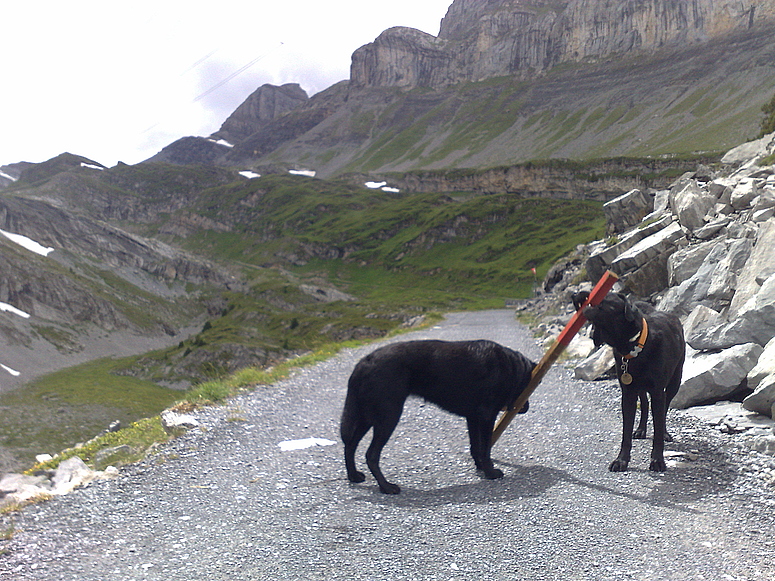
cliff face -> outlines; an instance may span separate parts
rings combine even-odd
[[[775,12],[775,1],[767,0],[756,5],[726,0],[574,0],[567,2],[552,0],[454,0],[442,22],[438,38],[406,28],[390,29],[354,53],[351,70],[351,82],[358,87],[440,87],[464,81],[475,81],[498,76],[534,74],[564,62],[587,61],[638,50],[649,50],[707,40],[737,30],[744,30],[772,17]]]
[[[223,139],[229,142],[233,143],[243,140],[260,129],[274,119],[281,116],[307,101],[308,97],[305,91],[297,84],[293,83],[280,86],[266,85],[261,86],[244,101],[226,120],[218,131],[211,137]]]

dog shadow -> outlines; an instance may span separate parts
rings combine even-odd
[[[728,475],[725,482],[719,480],[719,473],[730,472],[709,467],[699,467],[690,463],[673,467],[662,474],[634,467],[628,473],[608,473],[606,466],[601,466],[601,480],[609,477],[615,479],[611,484],[587,480],[560,469],[539,465],[522,465],[496,460],[497,465],[511,468],[511,473],[498,480],[483,480],[433,489],[425,489],[403,486],[400,495],[386,495],[381,493],[376,485],[367,486],[358,500],[375,504],[412,508],[429,508],[454,504],[480,504],[507,503],[513,501],[540,497],[556,485],[570,485],[605,495],[657,507],[668,508],[689,514],[700,513],[691,504],[728,486],[734,478]],[[626,490],[633,474],[639,479],[650,478],[654,481],[646,493],[640,494]],[[715,475],[713,479],[708,478],[706,473]],[[629,478],[625,483],[620,478]]]

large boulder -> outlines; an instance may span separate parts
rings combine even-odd
[[[765,345],[764,350],[760,356],[755,367],[748,373],[747,380],[748,387],[752,389],[756,389],[762,380],[769,375],[775,374],[775,337]]]
[[[736,316],[728,322],[714,327],[707,327],[692,334],[686,341],[695,349],[702,350],[721,349],[750,342],[765,346],[775,335],[775,273],[764,282],[757,294],[749,299]]]
[[[689,279],[698,271],[707,256],[716,244],[716,241],[708,241],[679,248],[669,257],[667,265],[668,271],[668,283],[671,287],[676,286]]]
[[[653,222],[647,223],[612,239],[611,243],[595,248],[586,262],[587,273],[591,281],[597,281],[606,271],[616,258],[637,244],[642,240],[667,227],[674,222],[671,214],[667,214]]]
[[[720,352],[710,353],[690,353],[685,362],[681,387],[671,403],[671,406],[679,409],[714,401],[724,399],[738,389],[750,370],[754,367],[763,350],[759,344],[750,343],[745,345],[739,345]]]
[[[615,365],[615,360],[613,354],[613,349],[607,345],[603,345],[583,361],[576,366],[574,370],[574,376],[579,379],[590,381],[599,379],[606,375]]]
[[[652,198],[638,189],[634,189],[603,204],[604,213],[606,218],[608,235],[623,232],[640,223],[642,219],[654,209]]]
[[[765,377],[758,385],[754,392],[743,400],[742,404],[744,408],[758,413],[772,417],[773,415],[773,404],[775,404],[775,373]]]
[[[758,293],[761,286],[766,278],[775,273],[775,217],[759,225],[758,231],[751,254],[737,278],[737,289],[730,305],[729,318],[733,318],[738,315],[750,298]]]
[[[717,198],[693,179],[684,180],[682,179],[670,191],[670,207],[674,215],[676,215],[681,225],[691,232],[705,225],[705,216],[716,206]]]
[[[697,305],[702,304],[719,312],[728,306],[738,285],[738,277],[736,273],[740,271],[751,253],[752,243],[750,239],[741,239],[725,239],[715,242],[699,268],[694,275],[668,290],[663,297],[660,304],[661,309],[682,316],[688,315]]]

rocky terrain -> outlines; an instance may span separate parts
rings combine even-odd
[[[702,166],[676,180],[669,189],[650,191],[633,190],[605,204],[610,237],[577,250],[577,254],[559,263],[546,279],[544,289],[550,292],[537,302],[556,302],[554,307],[568,313],[569,294],[576,291],[581,269],[592,282],[609,269],[621,277],[615,289],[652,302],[658,308],[681,316],[689,348],[682,385],[672,404],[676,409],[732,401],[742,402],[742,406],[720,407],[719,425],[728,422],[731,431],[746,417],[775,415],[775,196],[775,166],[770,164],[775,147],[775,133],[761,139],[731,150],[724,157],[724,165],[715,170]],[[605,375],[612,366],[611,348],[603,347],[578,366],[577,376],[590,380]],[[758,449],[775,452],[775,437],[767,432],[752,444]],[[576,353],[585,354],[592,350],[591,340],[581,338]],[[562,319],[552,326],[551,319],[544,329],[558,333]]]

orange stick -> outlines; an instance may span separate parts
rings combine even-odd
[[[584,307],[591,305],[596,305],[600,303],[618,279],[618,275],[608,270],[601,278],[590,294],[586,302],[573,316],[553,344],[534,369],[529,383],[515,402],[511,410],[505,412],[501,417],[493,432],[491,443],[495,443],[517,413],[522,409],[530,396],[535,390],[545,375],[586,321],[582,313]]]

